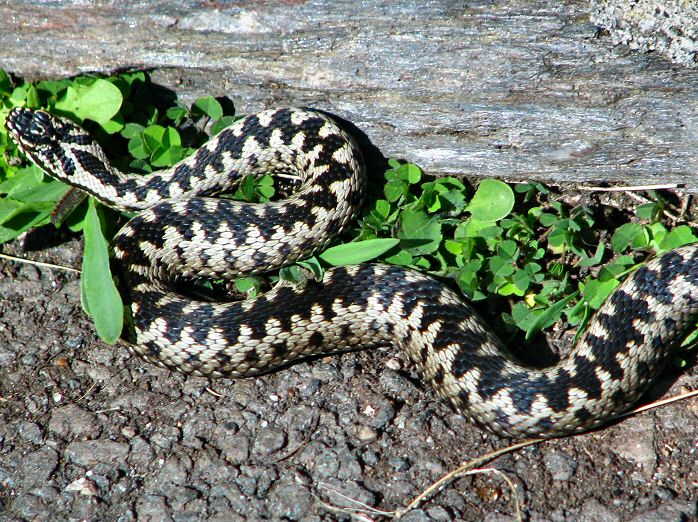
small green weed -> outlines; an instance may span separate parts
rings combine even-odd
[[[390,159],[381,197],[367,204],[362,217],[341,243],[310,259],[282,269],[277,277],[301,285],[309,273],[318,279],[327,267],[375,260],[418,269],[453,282],[471,301],[484,301],[502,312],[493,319],[510,331],[524,331],[528,339],[565,316],[569,323],[584,327],[589,318],[626,275],[637,267],[637,260],[646,252],[658,253],[698,240],[687,224],[670,229],[660,222],[666,206],[662,198],[636,208],[637,221],[625,224],[603,237],[592,209],[583,205],[571,208],[553,198],[549,189],[536,181],[512,186],[497,180],[482,180],[474,191],[455,177],[427,179],[419,166]],[[155,94],[156,89],[143,72],[127,73],[107,78],[83,77],[67,80],[29,83],[13,80],[0,69],[0,187],[0,243],[10,241],[30,228],[48,225],[53,209],[68,189],[23,160],[4,130],[4,119],[11,108],[17,105],[41,108],[73,118],[93,132],[121,168],[144,173],[175,164],[206,140],[205,127],[214,135],[238,117],[210,95],[197,100],[188,108]],[[83,306],[94,319],[98,333],[106,342],[115,342],[121,331],[121,301],[108,270],[108,239],[121,217],[95,203],[79,206],[64,222],[73,231],[85,231],[82,288]],[[269,201],[276,193],[272,177],[244,178],[232,197],[245,201]],[[240,277],[235,284],[238,291],[254,297],[264,285],[260,277]],[[501,306],[515,299],[513,306]]]

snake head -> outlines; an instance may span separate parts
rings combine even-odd
[[[66,146],[83,146],[92,143],[92,137],[70,120],[53,115],[41,110],[35,110],[22,107],[15,107],[9,113],[6,119],[5,125],[9,135],[21,150],[33,161],[49,174],[57,178],[66,180],[75,170],[74,162],[66,154]]]
[[[66,134],[66,126],[64,121],[44,111],[30,109],[22,107],[16,107],[11,110],[6,119],[5,125],[10,136],[24,152],[30,153],[54,148]]]

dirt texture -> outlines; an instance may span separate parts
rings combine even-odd
[[[173,374],[130,356],[125,349],[101,343],[81,310],[78,274],[2,260],[0,268],[0,476],[0,520],[348,520],[350,515],[327,507],[401,509],[423,489],[460,463],[509,444],[478,429],[433,397],[398,353],[388,350],[354,353],[297,364],[283,371],[255,379],[213,381]],[[486,465],[495,471],[460,479],[404,516],[403,520],[516,520],[515,498],[526,520],[555,521],[589,520],[678,521],[695,519],[698,511],[698,401],[692,400],[626,419],[618,424],[590,434],[542,443],[504,456]],[[66,266],[80,267],[81,243],[73,239],[52,247],[27,251],[15,243],[19,255]],[[696,368],[668,371],[653,393],[671,393],[696,385]],[[25,238],[25,244],[47,240],[43,231]],[[362,520],[383,518],[370,512]]]

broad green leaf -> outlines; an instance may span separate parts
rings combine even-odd
[[[162,147],[152,153],[151,162],[154,167],[167,167],[175,164],[184,158],[184,150],[180,145],[175,145],[168,148],[164,148]]]
[[[285,281],[289,282],[294,285],[299,285],[304,286],[308,283],[308,279],[299,265],[292,265],[281,268],[279,271],[279,279]]]
[[[137,136],[140,136],[145,129],[144,126],[137,123],[127,123],[121,131],[122,136],[127,139],[131,139]]]
[[[464,243],[460,241],[450,240],[444,240],[444,246],[447,252],[457,256],[463,254],[463,249]]]
[[[147,148],[151,151],[155,151],[162,147],[163,147],[163,140],[166,132],[165,128],[159,125],[150,125],[144,130],[142,134],[143,140]]]
[[[580,261],[579,266],[584,267],[588,267],[593,266],[598,264],[602,261],[605,250],[605,246],[603,242],[600,242],[597,247],[595,254],[591,257],[589,257]]]
[[[657,202],[643,204],[638,206],[636,210],[636,214],[638,218],[652,222],[658,219],[662,211],[662,205]]]
[[[44,225],[50,223],[50,215],[53,205],[46,204],[43,210],[36,209],[34,212],[25,212],[19,213],[8,221],[6,226],[4,225],[0,226],[0,243],[4,243],[13,239],[29,229]]]
[[[394,203],[407,193],[408,188],[406,183],[401,180],[395,179],[387,182],[384,186],[384,194],[388,202]]]
[[[592,280],[585,284],[584,289],[584,299],[592,309],[598,309],[604,302],[611,293],[620,283],[617,279],[611,279],[604,281],[596,280]]]
[[[23,105],[26,99],[27,95],[27,87],[21,85],[14,88],[10,97],[10,102],[14,105]]]
[[[362,263],[376,258],[397,245],[400,240],[393,238],[380,238],[348,243],[335,246],[328,249],[316,257],[333,266],[341,266]]]
[[[140,160],[144,160],[150,157],[151,153],[143,138],[142,133],[133,137],[129,140],[128,147],[129,153],[135,158]]]
[[[33,164],[30,166],[16,170],[15,175],[6,179],[0,183],[0,193],[6,194],[9,197],[15,197],[16,194],[20,194],[25,191],[34,189],[41,183],[44,177],[43,171]]]
[[[408,183],[415,184],[419,182],[421,178],[422,172],[420,168],[413,164],[408,163],[401,166],[401,169],[405,169]]]
[[[637,241],[637,238],[643,236],[643,227],[636,223],[627,223],[617,228],[611,239],[611,247],[614,252],[619,253],[623,251]]]
[[[510,213],[514,206],[515,200],[514,193],[510,186],[501,181],[492,179],[484,179],[480,183],[473,197],[465,209],[471,213],[472,217],[481,221],[496,221],[505,217]]]
[[[520,297],[524,295],[525,291],[520,289],[517,284],[511,283],[506,283],[496,290],[498,294],[504,296],[516,295]]]
[[[549,227],[551,226],[557,222],[559,218],[553,214],[549,213],[541,213],[539,216],[539,220],[542,226]]]
[[[484,294],[479,290],[479,284],[480,278],[478,274],[479,271],[482,267],[482,261],[479,259],[470,259],[459,269],[457,279],[459,286],[466,296],[473,300],[478,298],[477,293],[484,298]]]
[[[26,203],[5,198],[0,200],[0,244],[12,240],[29,229],[50,223],[50,216],[55,204],[54,202],[42,202]]]
[[[442,239],[441,230],[441,224],[438,218],[428,216],[423,210],[411,209],[407,208],[400,215],[400,228],[398,232],[398,236],[400,240],[401,247],[409,252],[413,255],[420,255],[429,254],[437,250]]]
[[[23,202],[19,201],[9,198],[0,199],[0,224],[2,224],[16,215],[25,205]]]
[[[29,186],[22,190],[17,189],[12,191],[12,198],[20,200],[26,203],[49,202],[54,203],[58,202],[69,189],[67,185],[59,181],[48,178],[50,180],[33,186]]]
[[[695,236],[691,228],[687,225],[680,225],[671,230],[664,238],[659,246],[663,250],[668,250],[686,245],[698,241],[698,237]]]
[[[166,127],[161,140],[161,143],[164,148],[168,148],[176,146],[181,146],[181,140],[180,136],[178,132],[175,128],[171,127]]]
[[[123,326],[123,303],[112,277],[109,264],[109,258],[108,243],[103,234],[101,221],[93,199],[90,198],[84,224],[84,250],[81,283],[81,292],[84,310],[93,319],[97,333],[101,339],[109,344],[114,344],[120,336]]]
[[[192,106],[192,115],[196,118],[206,114],[210,119],[217,120],[223,116],[223,110],[221,105],[213,96],[205,96],[196,100]]]
[[[396,265],[405,266],[409,266],[414,263],[414,259],[412,255],[408,252],[404,250],[400,250],[400,251],[393,255],[385,258],[385,262]]]
[[[51,201],[41,201],[30,203],[5,198],[0,201],[0,224],[9,229],[13,229],[17,231],[17,235],[31,227],[42,223],[50,217],[51,212],[55,206],[55,202]]]
[[[108,134],[115,134],[121,131],[124,127],[123,118],[118,115],[113,119],[109,120],[101,125],[104,131]]]
[[[186,116],[188,112],[186,108],[178,106],[169,108],[166,112],[166,116],[172,120],[175,125],[179,125]]]
[[[89,119],[101,124],[108,122],[120,109],[123,99],[122,95],[117,86],[106,80],[98,79],[88,85],[82,85],[75,83],[67,88],[65,96],[56,102],[55,109],[59,112],[74,116],[80,120]]]
[[[215,121],[211,126],[210,130],[212,135],[216,135],[222,130],[226,128],[236,121],[240,117],[234,116],[222,116]]]
[[[459,224],[454,233],[454,239],[467,238],[473,238],[481,236],[481,231],[492,227],[496,224],[492,221],[481,221],[477,219],[471,218]]]
[[[27,91],[26,106],[33,109],[38,109],[41,105],[39,94],[35,86],[34,85],[30,85]]]

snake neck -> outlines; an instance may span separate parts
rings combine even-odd
[[[26,154],[49,175],[90,194],[107,206],[120,210],[139,211],[169,200],[214,195],[232,190],[245,175],[259,176],[267,174],[288,180],[294,186],[322,177],[330,165],[350,160],[356,163],[350,167],[363,169],[361,154],[353,139],[328,118],[319,112],[292,108],[269,110],[241,119],[222,131],[189,157],[169,168],[146,175],[136,175],[120,171],[110,161],[101,146],[85,131],[69,120],[45,112],[16,107],[7,115],[6,126],[13,139]]]

